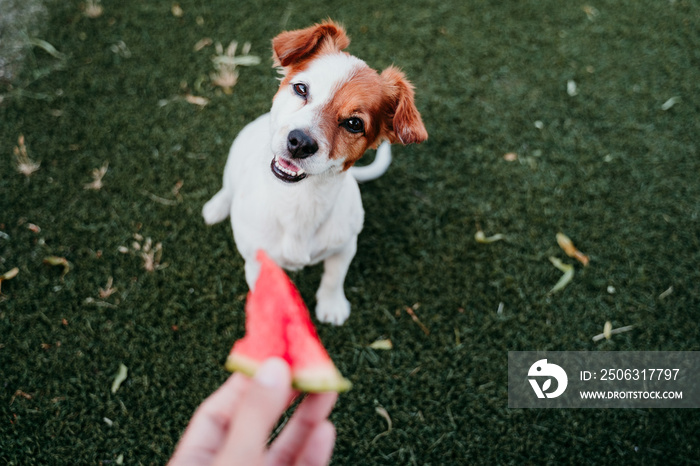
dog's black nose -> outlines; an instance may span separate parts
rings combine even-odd
[[[311,156],[318,151],[318,144],[314,139],[304,132],[300,130],[292,130],[288,136],[287,147],[292,158],[301,159]]]

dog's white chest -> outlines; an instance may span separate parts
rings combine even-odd
[[[341,250],[358,235],[362,228],[364,214],[356,185],[354,194],[351,186],[340,191],[334,199],[316,195],[311,197],[299,186],[290,187],[280,186],[278,181],[273,179],[266,189],[258,189],[264,185],[250,186],[251,190],[239,197],[234,196],[231,214],[232,225],[236,243],[243,256],[254,255],[257,249],[265,249],[281,266],[290,270],[296,270],[319,262]]]

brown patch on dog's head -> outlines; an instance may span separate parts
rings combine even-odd
[[[289,74],[290,69],[298,70],[304,68],[309,61],[320,54],[341,52],[349,45],[350,41],[343,27],[337,23],[329,20],[304,29],[282,32],[273,39],[272,43],[274,67],[284,67],[285,74]]]
[[[332,99],[324,106],[320,120],[323,126],[323,130],[332,147],[329,158],[344,158],[344,169],[350,168],[364,153],[370,147],[376,147],[380,141],[381,134],[386,130],[383,116],[387,110],[385,101],[381,92],[381,79],[377,73],[362,62],[358,60],[358,65],[350,76],[335,92]],[[353,120],[360,120],[362,129],[359,133],[351,131]]]
[[[331,158],[344,157],[344,169],[348,169],[357,162],[368,148],[376,148],[382,140],[388,140],[392,143],[400,143],[404,145],[422,142],[427,139],[428,135],[414,101],[413,87],[401,71],[391,66],[380,75],[374,70],[363,64],[357,67],[352,75],[336,91],[332,99],[324,108],[321,120],[324,127],[324,133],[332,145]],[[359,133],[348,132],[346,124],[352,118],[360,119],[363,124],[363,131]]]

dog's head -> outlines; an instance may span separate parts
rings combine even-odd
[[[415,104],[413,87],[396,67],[389,67],[380,74],[355,57],[344,52],[350,41],[342,27],[329,21],[304,29],[282,33],[273,39],[273,59],[283,75],[280,87],[273,101],[272,111],[272,148],[274,155],[271,165],[272,173],[285,182],[297,182],[309,176],[339,173],[349,168],[371,147],[376,148],[383,140],[405,144],[427,140],[427,133]]]

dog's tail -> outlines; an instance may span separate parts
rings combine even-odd
[[[351,175],[359,182],[364,182],[373,180],[378,178],[386,172],[390,165],[392,160],[390,143],[385,141],[381,143],[376,152],[376,155],[374,161],[368,165],[359,167],[355,166],[351,167],[350,170]]]

